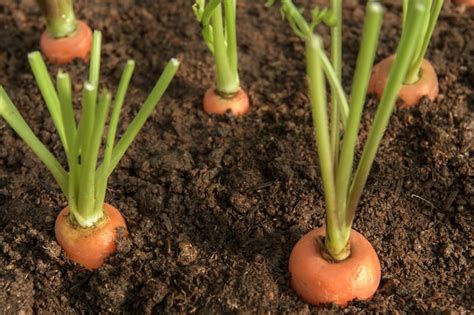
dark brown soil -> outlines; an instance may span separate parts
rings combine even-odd
[[[252,100],[251,112],[243,118],[211,117],[201,110],[201,97],[213,81],[213,60],[200,36],[198,23],[192,18],[191,1],[76,0],[77,15],[104,33],[102,82],[115,91],[125,59],[134,58],[138,64],[123,113],[125,126],[146,96],[169,58],[177,55],[184,63],[161,103],[110,180],[107,200],[122,210],[128,222],[131,238],[121,243],[119,253],[98,270],[90,273],[69,262],[54,239],[54,218],[66,202],[55,182],[38,160],[2,120],[0,128],[0,313],[149,313],[299,313],[340,310],[335,306],[313,307],[302,302],[290,288],[287,262],[292,246],[307,231],[324,223],[324,203],[304,77],[303,44],[280,18],[277,7],[266,9],[261,1],[239,1],[238,19],[241,82]],[[458,14],[448,0],[427,55],[440,75],[440,95],[434,103],[423,101],[419,107],[395,113],[380,149],[359,208],[354,227],[372,242],[381,259],[383,276],[380,288],[371,302],[352,302],[343,312],[467,313],[473,310],[472,262],[474,257],[473,228],[473,105],[472,84],[474,80],[474,11]],[[0,1],[0,81],[36,133],[63,160],[60,145],[27,63],[26,53],[36,49],[43,24],[33,0]],[[345,86],[350,86],[363,18],[363,6],[355,0],[345,1],[344,58]],[[377,61],[394,52],[400,32],[400,6],[389,1]],[[80,91],[87,67],[79,61],[66,67],[76,83],[75,90]],[[363,141],[377,101],[369,96],[361,137]]]

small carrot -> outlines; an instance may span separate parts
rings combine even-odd
[[[400,88],[399,97],[402,101],[401,108],[408,108],[417,104],[425,95],[433,102],[439,93],[438,80],[436,72],[430,62],[424,58],[436,23],[443,5],[444,0],[423,0],[425,5],[429,8],[422,18],[422,26],[420,30],[409,29],[405,23],[407,14],[412,10],[416,4],[414,1],[403,0],[403,28],[402,33],[415,32],[419,33],[417,40],[417,47],[414,53],[410,58],[410,67],[404,80],[404,85]],[[375,93],[379,98],[382,96],[391,68],[393,56],[384,59],[374,66],[368,90],[369,93]]]
[[[420,76],[418,80],[412,84],[404,84],[400,89],[398,96],[403,102],[400,108],[408,108],[418,103],[426,95],[431,101],[435,100],[439,92],[438,78],[434,69],[430,62],[424,58],[420,70]],[[393,55],[378,63],[373,68],[372,75],[369,84],[368,91],[374,93],[380,97],[383,93],[395,55]]]
[[[292,287],[303,300],[311,304],[332,303],[344,306],[353,299],[368,300],[375,294],[381,277],[380,261],[370,243],[361,235],[352,229],[355,213],[379,146],[394,108],[398,92],[409,67],[409,57],[414,53],[416,32],[406,33],[402,36],[388,81],[363,148],[357,167],[353,171],[355,153],[365,99],[383,17],[383,8],[378,1],[368,1],[361,42],[351,89],[351,96],[349,100],[343,90],[339,71],[341,64],[341,40],[342,0],[332,0],[330,10],[312,10],[312,19],[310,23],[305,20],[300,9],[295,6],[291,0],[281,0],[281,11],[294,31],[305,43],[306,70],[314,131],[326,207],[326,227],[313,230],[299,240],[292,250],[289,261]],[[321,38],[312,33],[321,20],[331,28],[331,60],[325,55]],[[408,15],[406,24],[411,29],[418,29],[421,24],[421,17],[428,11],[421,0],[412,0],[418,4]],[[337,94],[332,99],[330,118],[337,120],[329,125],[326,82],[331,86],[331,93]],[[339,130],[343,126],[344,133],[333,132],[332,128]],[[331,141],[332,134],[336,134],[336,141]],[[337,108],[339,115],[332,115]]]
[[[329,262],[324,256],[324,247],[321,240],[326,233],[326,229],[323,227],[313,230],[302,237],[294,247],[291,253],[289,263],[289,270],[291,274],[291,285],[304,301],[311,304],[335,303],[344,307],[350,300],[370,300],[378,288],[381,277],[381,269],[378,257],[370,242],[355,230],[351,231],[349,242],[352,250],[350,258],[338,263]]]
[[[211,88],[206,91],[204,98],[204,109],[207,113],[220,114],[225,114],[228,110],[234,115],[238,116],[243,115],[248,112],[249,108],[249,100],[247,94],[241,89],[234,95],[230,97],[221,96],[215,88]]]
[[[92,42],[92,31],[85,21],[76,20],[74,13],[72,0],[36,0],[46,20],[47,28],[40,37],[40,47],[42,52],[51,63],[62,64],[68,63],[77,58],[88,61]]]
[[[249,111],[249,99],[245,91],[240,87],[238,69],[237,43],[236,28],[236,0],[212,0],[206,5],[206,0],[196,0],[192,8],[197,19],[201,24],[203,38],[214,57],[216,66],[216,86],[207,90],[204,96],[203,103],[204,110],[208,113],[213,114],[224,114],[229,110],[234,115],[243,115]],[[225,13],[225,28],[223,20],[223,10]]]
[[[147,99],[125,131],[119,141],[115,143],[120,114],[128,86],[132,76],[135,64],[133,60],[128,61],[123,72],[112,109],[101,163],[98,166],[99,154],[112,96],[106,89],[98,94],[98,87],[100,68],[100,54],[101,32],[95,31],[93,37],[93,42],[88,80],[84,83],[81,115],[80,122],[76,124],[73,106],[72,85],[68,74],[60,71],[57,77],[57,89],[53,84],[40,53],[36,52],[30,53],[28,57],[36,80],[52,118],[65,152],[68,170],[64,169],[59,162],[34,134],[6,93],[0,85],[0,114],[34,152],[52,174],[68,201],[68,207],[62,210],[56,221],[55,232],[57,240],[69,258],[88,269],[95,269],[101,266],[105,258],[115,251],[118,234],[117,229],[122,228],[124,237],[128,234],[125,220],[119,211],[105,202],[105,197],[108,178],[123,156],[154,109],[173,78],[179,66],[179,62],[174,58],[168,63]]]
[[[69,209],[67,207],[62,210],[57,217],[55,224],[55,237],[69,258],[88,269],[97,269],[102,265],[105,259],[116,251],[117,232],[121,227],[124,237],[128,235],[126,222],[123,216],[118,209],[106,203],[103,204],[104,215],[103,219],[97,222],[94,226],[89,228],[78,225],[75,220],[71,220]]]

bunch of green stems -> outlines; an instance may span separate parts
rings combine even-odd
[[[410,60],[410,65],[404,81],[405,84],[412,84],[418,81],[420,77],[420,69],[434,30],[436,24],[444,2],[444,0],[423,0],[422,2],[427,8],[426,12],[420,17],[421,21],[421,27],[417,30],[418,38],[416,41],[416,45],[415,52]],[[413,31],[408,28],[406,23],[409,12],[413,7],[411,4],[412,0],[403,0],[403,33]]]
[[[118,142],[115,141],[121,110],[135,64],[133,60],[128,61],[123,72],[112,108],[102,161],[98,166],[99,154],[106,123],[109,108],[112,101],[111,93],[105,89],[98,93],[100,61],[101,32],[94,31],[88,80],[84,84],[82,96],[82,111],[79,123],[75,121],[70,75],[62,71],[58,72],[55,88],[39,51],[30,53],[28,57],[33,73],[58,133],[67,159],[68,171],[65,170],[54,156],[34,134],[1,85],[0,88],[0,114],[32,150],[52,174],[67,199],[70,212],[77,223],[84,228],[92,226],[103,217],[103,208],[108,178],[123,156],[154,109],[173,78],[179,66],[177,59],[171,59],[145,102]]]
[[[341,64],[341,0],[331,0],[331,9],[327,12],[332,29],[331,48],[331,62],[326,55],[320,38],[312,33],[319,15],[315,14],[311,23],[307,22],[298,8],[289,0],[281,0],[281,11],[296,34],[304,40],[308,82],[314,128],[326,202],[326,226],[325,249],[333,260],[341,261],[350,256],[349,239],[357,206],[359,202],[377,151],[395,105],[398,92],[403,82],[416,50],[417,31],[422,25],[427,9],[423,0],[411,0],[404,27],[407,31],[403,32],[387,84],[379,104],[356,170],[353,173],[355,151],[366,94],[383,18],[383,8],[378,2],[368,1],[360,48],[352,83],[349,101],[345,94],[340,80]],[[331,87],[332,99],[331,129],[329,124],[326,94],[326,79]],[[339,132],[341,124],[344,130],[342,138]],[[334,143],[334,133],[337,137]]]
[[[45,17],[47,26],[47,31],[52,37],[57,38],[65,37],[71,34],[75,31],[77,27],[77,23],[74,12],[73,8],[73,4],[72,0],[36,0],[44,17]]]
[[[206,5],[206,0],[196,0],[193,6],[193,11],[197,19],[201,24],[203,38],[214,57],[216,68],[216,90],[223,96],[233,96],[239,91],[240,87],[238,68],[237,43],[236,26],[236,12],[237,0],[210,0]],[[224,22],[223,10],[225,14],[225,25]]]

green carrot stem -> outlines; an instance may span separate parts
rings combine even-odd
[[[347,99],[344,91],[340,81],[337,77],[337,75],[331,64],[331,63],[323,51],[321,56],[321,60],[323,69],[332,91],[335,95],[339,109],[340,114],[341,112],[343,126],[345,125],[347,118],[349,114],[349,107]]]
[[[95,194],[95,175],[96,161],[90,155],[91,144],[94,137],[102,137],[94,133],[95,119],[99,79],[100,73],[100,61],[101,57],[100,52],[102,33],[94,30],[92,46],[90,57],[89,76],[89,80],[84,84],[82,104],[82,112],[77,133],[78,144],[76,153],[80,162],[78,166],[78,174],[80,174],[77,184],[77,195],[78,211],[86,220],[78,223],[82,226],[89,226],[102,217],[102,210],[96,212],[94,200]]]
[[[349,110],[348,103],[343,89],[337,74],[331,63],[324,53],[321,56],[322,66],[332,90],[336,94],[339,110],[342,114],[342,121],[344,125],[347,118]],[[304,18],[301,13],[291,0],[282,0],[282,11],[286,17],[292,29],[296,35],[305,40],[313,34],[312,29]]]
[[[335,17],[335,22],[331,29],[331,60],[338,82],[341,82],[342,60],[342,33],[341,35],[342,27],[342,0],[331,0],[331,10]],[[333,84],[331,86],[331,123],[330,136],[332,156],[334,166],[336,166],[338,161],[340,123],[339,112],[338,97]]]
[[[400,87],[408,70],[409,62],[413,56],[416,41],[418,37],[418,33],[414,31],[420,28],[422,21],[421,17],[425,14],[426,8],[423,4],[417,1],[412,10],[408,13],[406,23],[406,28],[412,32],[403,32],[393,65],[392,65],[388,81],[383,94],[364,148],[350,188],[347,207],[346,211],[347,217],[345,221],[346,225],[351,225],[353,220],[356,208],[359,201],[374,159],[390,117],[393,111]]]
[[[98,87],[99,81],[100,72],[101,50],[102,35],[100,31],[93,31],[93,39],[91,51],[90,55],[90,59],[89,74],[88,81]]]
[[[226,0],[228,1],[223,1],[224,5],[225,17],[225,37],[227,45],[227,54],[228,58],[229,66],[234,77],[236,82],[239,83],[238,68],[237,42],[236,23],[236,8],[237,4],[236,0]]]
[[[408,6],[409,0],[402,0],[402,30],[406,29],[405,28],[405,25],[406,19],[408,12]]]
[[[420,42],[421,46],[418,53],[413,59],[413,61],[408,70],[405,81],[406,84],[412,84],[418,81],[420,73],[421,66],[432,36],[435,27],[440,13],[444,2],[443,0],[434,0],[434,1],[429,12],[427,11],[428,21],[425,33],[424,31],[424,36]]]
[[[328,250],[336,259],[342,253],[347,243],[343,241],[345,237],[341,233],[341,222],[339,222],[339,211],[336,207],[336,192],[333,159],[332,161],[330,138],[328,130],[328,122],[325,81],[321,58],[322,52],[322,44],[320,38],[314,35],[307,36],[305,44],[305,50],[309,91],[314,129],[324,189],[326,204],[326,209],[327,241],[329,245]]]
[[[64,123],[66,138],[69,145],[69,151],[67,155],[68,167],[69,167],[68,182],[68,193],[66,194],[68,201],[70,211],[74,214],[77,214],[77,200],[76,196],[78,188],[78,169],[79,165],[76,141],[77,143],[77,131],[76,122],[74,116],[72,98],[72,90],[70,78],[68,74],[61,71],[59,71],[57,77],[57,87],[58,95],[61,105],[62,119]]]
[[[44,164],[51,173],[60,187],[63,193],[67,194],[67,173],[54,156],[35,135],[16,108],[2,86],[0,86],[0,116],[4,118],[6,121],[32,150]]]
[[[77,22],[74,14],[72,0],[36,0],[44,17],[45,17],[47,25],[47,31],[49,35],[55,38],[67,37],[72,34],[76,30],[77,26]]]
[[[312,30],[302,15],[299,9],[295,6],[291,0],[282,0],[282,12],[286,17],[292,29],[296,35],[305,40],[308,36],[312,34]]]
[[[89,155],[91,163],[91,178],[92,186],[94,189],[92,192],[91,213],[93,213],[95,217],[101,216],[103,207],[103,201],[98,203],[97,202],[96,198],[98,190],[95,184],[96,182],[96,170],[98,157],[104,131],[107,115],[111,101],[111,94],[106,90],[101,93],[95,115],[94,128],[93,132],[95,136],[92,138],[91,149]],[[105,197],[105,191],[104,194]]]
[[[109,176],[115,167],[116,167],[126,151],[135,138],[139,131],[143,126],[148,118],[151,114],[161,98],[179,68],[179,60],[172,58],[168,63],[159,79],[150,94],[137,114],[113,150],[110,167],[106,169],[103,164],[100,166],[98,171],[100,175],[98,176]]]
[[[206,6],[205,1],[206,0],[199,0],[195,2],[199,5],[200,8],[204,8],[203,13],[202,11],[201,21],[202,25],[206,26],[211,24],[212,17],[214,13],[214,12],[220,5],[222,0],[210,0],[208,4]]]
[[[344,133],[341,153],[336,175],[337,207],[339,209],[346,209],[346,205],[350,179],[352,171],[356,144],[358,136],[360,123],[368,85],[373,64],[380,31],[383,19],[383,8],[379,3],[373,2],[368,4],[367,10],[357,62],[351,90],[351,102],[349,115]],[[345,217],[340,220],[345,221]]]
[[[231,68],[227,51],[224,32],[222,12],[222,7],[220,3],[214,11],[211,19],[212,23],[214,47],[214,54],[216,65],[216,87],[217,91],[224,95],[232,95],[238,92],[239,88],[239,83]]]
[[[52,81],[47,69],[44,61],[40,53],[38,51],[28,54],[28,60],[33,73],[41,93],[44,99],[56,129],[57,129],[60,139],[66,153],[68,154],[69,145],[68,145],[65,133],[64,125],[62,120],[62,116],[60,102]]]
[[[110,119],[103,160],[101,166],[105,169],[109,169],[110,167],[116,134],[121,110],[130,81],[134,71],[135,63],[133,60],[129,60],[126,65],[122,75],[116,95]],[[108,173],[102,176],[98,176],[100,172],[96,172],[96,194],[95,201],[96,199],[95,209],[102,207],[105,199],[108,177]]]
[[[96,103],[95,97],[97,94],[97,87],[89,82],[85,82],[83,90],[82,111],[81,119],[79,125],[80,153],[81,151],[80,162],[80,175],[79,182],[78,205],[78,211],[82,216],[86,217],[88,222],[82,222],[80,226],[89,226],[94,224],[96,219],[101,218],[93,218],[90,212],[93,212],[94,198],[94,171],[96,166],[92,154],[92,145],[94,134]]]

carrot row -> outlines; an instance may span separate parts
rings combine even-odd
[[[416,105],[424,96],[434,101],[439,91],[437,75],[432,65],[424,57],[443,3],[443,0],[403,0],[404,14],[402,40],[396,54],[383,60],[372,68],[383,12],[381,5],[372,1],[367,4],[367,16],[361,47],[362,57],[358,60],[350,99],[345,96],[341,81],[341,1],[331,1],[331,8],[312,11],[312,21],[308,24],[291,0],[282,0],[282,12],[297,35],[305,41],[306,50],[307,72],[315,132],[327,207],[327,224],[306,234],[294,247],[289,260],[292,287],[309,304],[333,303],[343,305],[354,299],[366,300],[371,298],[377,289],[381,276],[380,262],[375,251],[367,239],[352,229],[355,211],[381,139],[398,94],[404,108]],[[67,74],[59,72],[55,87],[38,52],[29,55],[30,64],[55,125],[67,157],[66,171],[32,132],[4,90],[0,86],[0,114],[30,147],[50,171],[68,200],[68,206],[61,211],[55,223],[56,239],[69,258],[88,269],[98,269],[107,257],[114,253],[120,229],[124,237],[128,235],[126,221],[120,211],[104,201],[108,178],[153,110],[177,71],[180,62],[172,59],[137,115],[119,141],[115,142],[119,114],[134,67],[134,61],[127,62],[114,102],[107,89],[99,93],[100,44],[100,32],[93,32],[84,21],[76,20],[71,0],[37,0],[47,22],[47,30],[41,35],[40,44],[42,54],[52,63],[64,64],[78,58],[90,63],[89,78],[84,85],[81,118],[77,123],[73,111],[71,83]],[[249,97],[241,87],[239,80],[236,23],[237,0],[196,0],[192,9],[200,24],[203,38],[214,58],[216,66],[216,83],[204,93],[203,110],[210,114],[242,116],[249,112]],[[374,93],[382,100],[356,171],[352,173],[353,162],[362,109],[366,93]],[[325,56],[320,38],[312,33],[319,22],[331,27],[331,60]],[[327,118],[326,79],[331,85],[331,119]],[[100,149],[105,129],[108,129],[104,149]],[[473,4],[471,0],[456,0],[468,6]],[[111,107],[109,128],[104,127]],[[103,152],[102,163],[98,164],[100,152]],[[413,29],[419,30],[421,35],[414,35]]]

